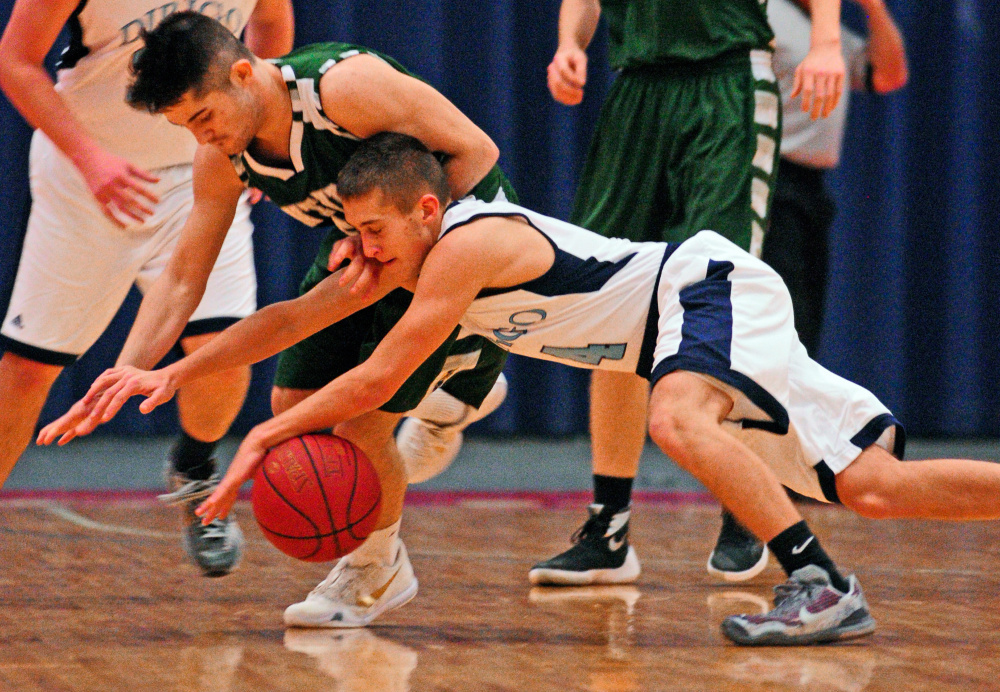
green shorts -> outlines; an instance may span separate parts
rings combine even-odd
[[[626,70],[616,80],[603,107],[580,180],[571,221],[603,235],[639,241],[680,242],[705,229],[713,230],[758,256],[769,213],[780,148],[780,98],[767,51],[741,52],[686,66],[651,66]]]
[[[402,316],[412,299],[412,294],[399,288],[375,304],[346,318],[283,351],[279,356],[274,385],[278,387],[309,390],[321,388],[369,357],[379,343]],[[478,407],[491,389],[506,362],[507,353],[482,337],[472,335],[458,338],[460,329],[456,329],[447,341],[412,374],[381,411],[404,413],[413,409],[428,392],[439,386],[466,404]],[[330,275],[327,264],[333,243],[344,236],[332,229],[323,240],[313,264],[300,285],[300,296]],[[494,200],[502,189],[507,200],[517,202],[516,192],[496,166],[472,192],[479,199]]]

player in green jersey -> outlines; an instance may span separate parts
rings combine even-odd
[[[342,259],[361,256],[348,238],[331,251],[335,239],[350,231],[336,192],[335,177],[363,138],[388,130],[416,137],[443,160],[451,196],[517,200],[496,164],[499,152],[493,141],[434,88],[407,73],[397,62],[362,47],[336,43],[308,46],[274,62],[258,60],[219,23],[195,13],[181,11],[144,36],[147,45],[132,60],[136,79],[129,90],[129,102],[189,129],[200,143],[194,161],[194,203],[169,264],[145,297],[119,363],[151,366],[170,350],[200,299],[241,194],[248,184],[264,192],[287,213],[310,225],[328,224],[333,229],[303,286],[304,292],[340,266]],[[456,339],[457,329],[387,405],[337,431],[365,450],[384,476],[429,477],[456,454],[462,428],[498,406],[506,390],[499,377],[506,353],[477,336]],[[361,310],[283,356],[271,402],[276,414],[288,409],[364,359],[407,308],[411,295],[399,290],[381,299],[349,287],[370,266],[359,260],[343,271],[344,303]],[[410,598],[417,588],[395,522],[376,529],[363,548],[343,560],[307,601],[288,608],[286,623],[303,626],[341,626],[370,621],[386,607],[380,601],[340,621],[341,602],[355,600],[344,590],[358,574],[405,567],[412,580],[396,579]],[[65,435],[63,442],[93,429],[99,422],[88,417],[91,401],[84,399],[46,430]],[[392,433],[404,414],[413,409],[433,422],[402,427],[400,448],[408,453],[401,461]],[[383,516],[399,517],[391,507]]]
[[[771,34],[764,1],[740,0],[562,0],[558,48],[548,69],[548,84],[555,100],[571,106],[581,102],[587,77],[587,47],[603,14],[609,28],[611,66],[620,72],[603,107],[580,180],[571,221],[603,235],[639,241],[680,241],[710,227],[758,257],[766,229],[780,145],[780,96],[771,64]],[[592,374],[590,418],[595,494],[586,525],[574,535],[580,539],[566,552],[536,565],[528,575],[533,584],[626,583],[637,579],[641,566],[629,541],[607,541],[629,525],[631,489],[646,436],[648,384],[636,376],[603,371]],[[834,108],[842,89],[844,65],[839,42],[839,0],[812,0],[813,27],[810,53],[797,70],[795,87],[803,93],[803,109],[824,117]],[[723,531],[708,564],[709,572],[728,580],[750,579],[767,565],[767,548],[724,512]]]

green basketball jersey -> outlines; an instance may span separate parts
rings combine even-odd
[[[244,183],[263,192],[286,213],[306,225],[315,226],[332,224],[345,233],[355,231],[347,224],[336,188],[336,180],[340,171],[360,143],[360,139],[330,120],[323,112],[319,92],[319,83],[322,76],[339,61],[364,53],[380,58],[399,71],[414,76],[400,64],[391,58],[361,46],[343,43],[321,43],[304,47],[271,62],[280,68],[290,95],[292,110],[292,125],[290,137],[291,167],[265,165],[257,161],[247,152],[233,157],[232,162]],[[470,193],[491,201],[506,182],[498,167],[494,168]]]
[[[609,28],[609,60],[615,69],[652,65],[708,60],[732,51],[767,48],[773,37],[766,15],[766,0],[601,0],[601,9]]]

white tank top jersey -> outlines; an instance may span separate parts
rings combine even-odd
[[[486,202],[468,199],[451,205],[443,216],[441,236],[484,216],[521,216],[551,243],[556,253],[553,265],[543,276],[513,287],[482,290],[461,320],[462,326],[485,337],[511,353],[563,363],[577,367],[636,372],[647,376],[657,332],[655,319],[648,323],[658,277],[668,251],[677,244],[632,242],[622,239],[606,238],[573,225],[506,202]]]
[[[192,162],[196,145],[194,137],[184,128],[172,125],[163,117],[134,110],[125,103],[126,88],[131,80],[130,63],[133,54],[142,44],[139,38],[140,28],[152,30],[166,17],[178,11],[192,10],[218,20],[237,36],[241,35],[257,0],[176,0],[170,3],[159,0],[82,0],[66,24],[71,40],[58,61],[56,88],[74,114],[103,147],[144,169],[154,169]]]

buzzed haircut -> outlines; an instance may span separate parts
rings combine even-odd
[[[412,136],[391,132],[375,134],[362,142],[341,170],[337,179],[337,191],[342,200],[362,196],[377,189],[401,212],[406,213],[414,208],[422,195],[429,191],[443,203],[450,198],[448,182],[441,164],[422,142]]]
[[[185,11],[172,14],[151,31],[142,30],[141,38],[146,44],[133,55],[132,62],[133,81],[127,91],[126,101],[134,108],[155,114],[178,103],[186,92],[193,90],[198,97],[213,87],[223,87],[228,84],[229,68],[240,59],[254,60],[252,52],[218,21],[196,12]]]

